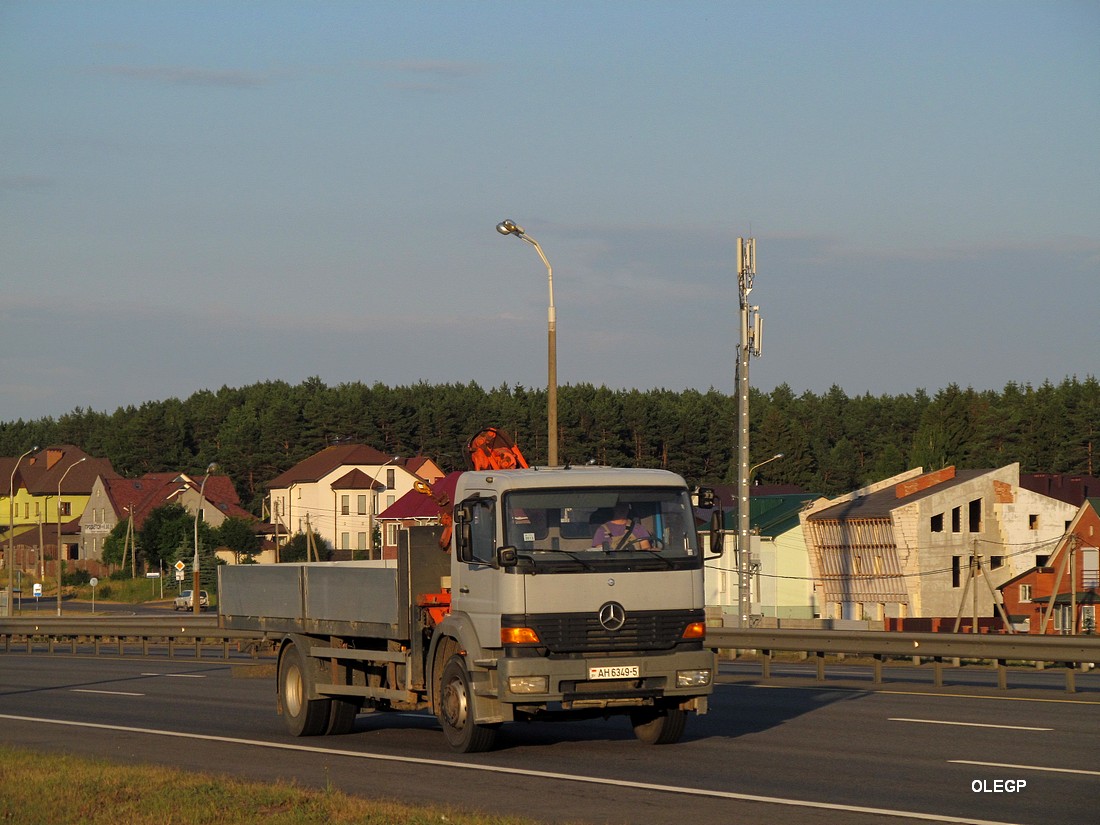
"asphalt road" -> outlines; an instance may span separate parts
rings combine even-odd
[[[125,762],[162,764],[266,780],[283,779],[320,787],[331,784],[351,793],[533,817],[550,823],[753,823],[1008,822],[1041,825],[1095,821],[1100,797],[1100,673],[1081,674],[1076,695],[1065,694],[1060,673],[1034,673],[1025,685],[1003,693],[968,684],[938,689],[890,679],[879,689],[831,675],[825,687],[788,673],[765,684],[739,665],[726,665],[708,715],[691,720],[683,743],[653,748],[637,743],[624,720],[507,726],[496,752],[465,757],[448,752],[434,719],[421,713],[361,715],[354,733],[339,737],[296,739],[287,735],[274,711],[274,679],[242,677],[248,666],[200,662],[14,653],[0,654],[0,741],[43,750],[95,755]]]

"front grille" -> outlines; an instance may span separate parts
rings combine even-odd
[[[592,652],[670,650],[682,641],[683,632],[688,623],[704,621],[704,612],[700,610],[680,610],[676,611],[628,611],[623,627],[616,631],[610,631],[603,627],[596,612],[583,613],[539,614],[524,616],[503,616],[502,623],[506,626],[527,626],[537,631],[541,644],[551,654],[583,653]]]

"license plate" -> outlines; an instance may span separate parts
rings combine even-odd
[[[630,665],[626,666],[609,666],[589,667],[589,680],[596,680],[638,678],[640,674],[638,665]]]

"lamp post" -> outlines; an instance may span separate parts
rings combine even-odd
[[[9,483],[9,545],[7,557],[5,562],[8,569],[7,598],[6,610],[9,617],[13,615],[14,579],[13,567],[14,559],[14,513],[15,501],[14,478],[19,464],[23,458],[38,450],[37,445],[18,457],[14,464]]]
[[[548,379],[547,383],[548,409],[548,466],[558,466],[557,409],[556,346],[556,317],[553,290],[552,267],[536,240],[526,234],[524,229],[516,224],[510,219],[506,219],[497,225],[496,230],[503,235],[514,235],[534,247],[547,269],[549,292],[548,315]]]
[[[62,527],[61,523],[62,509],[61,495],[62,491],[62,484],[65,478],[74,467],[87,460],[86,456],[72,463],[62,475],[58,483],[57,516],[57,616],[62,616],[62,550],[63,546],[62,539]]]
[[[207,467],[199,492],[199,501],[196,505],[194,521],[194,543],[192,599],[193,613],[197,616],[201,613],[200,584],[199,540],[198,529],[199,518],[204,500],[204,489],[209,476],[217,467],[216,463],[210,463]]]
[[[755,470],[773,461],[783,458],[785,454],[781,452],[776,454],[770,458],[751,467],[748,475],[749,483],[751,484]]]
[[[400,461],[400,456],[395,455],[380,466],[371,481],[369,489],[371,498],[370,518],[368,528],[368,552],[373,556],[374,532],[374,528],[377,516],[377,497],[374,490],[374,486],[381,474],[382,470],[387,466]]]

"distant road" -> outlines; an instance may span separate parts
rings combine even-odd
[[[387,713],[360,716],[355,733],[340,737],[292,738],[275,715],[274,678],[240,678],[249,668],[215,662],[11,653],[0,655],[0,741],[42,750],[94,755],[125,762],[159,764],[323,787],[329,784],[351,793],[534,817],[549,823],[745,823],[768,822],[859,825],[886,822],[1003,822],[1039,824],[1095,821],[1100,795],[1100,673],[1082,674],[1076,695],[1064,694],[1059,673],[1037,673],[1035,685],[1002,692],[971,686],[939,689],[888,680],[875,692],[838,678],[822,686],[790,675],[763,685],[755,676],[726,665],[708,715],[691,720],[683,743],[654,749],[636,742],[624,720],[506,726],[501,748],[488,754],[458,756],[447,751],[435,720],[426,714]]]
[[[62,614],[86,616],[92,614],[108,616],[151,616],[171,614],[173,609],[171,600],[136,604],[131,604],[97,601],[94,604],[90,601],[66,599],[62,601]],[[37,615],[48,617],[57,617],[57,602],[55,597],[47,597],[37,600],[24,598],[21,605],[16,603],[16,617],[31,618]]]

